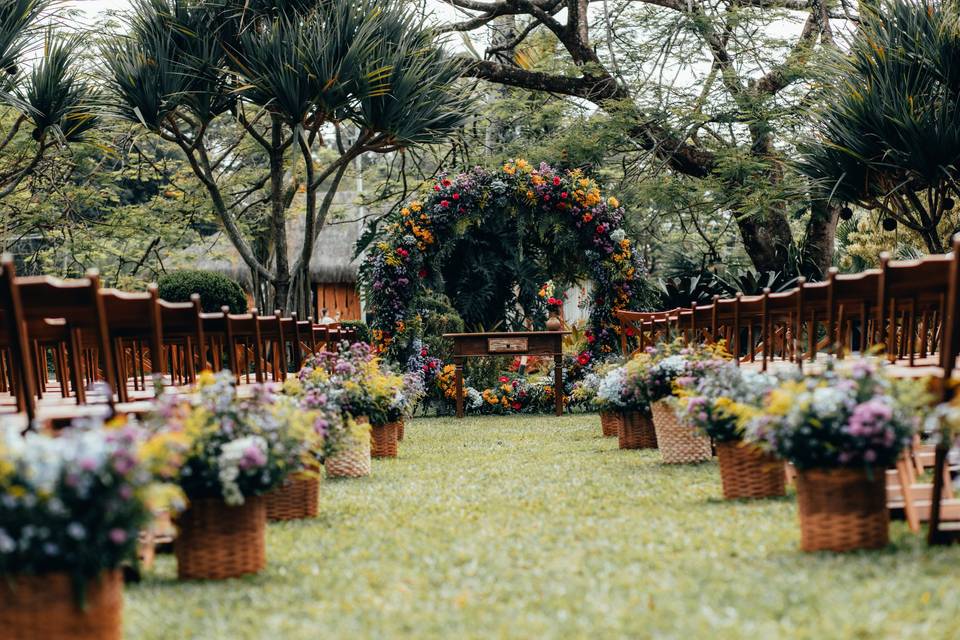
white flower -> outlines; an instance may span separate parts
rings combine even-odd
[[[0,554],[9,554],[14,552],[17,547],[16,541],[7,533],[5,529],[0,528]]]
[[[844,406],[846,397],[844,393],[832,387],[817,387],[812,394],[811,407],[815,413],[821,416],[832,416],[838,414]]]
[[[625,239],[626,235],[625,231],[621,227],[612,231],[610,235],[611,240],[618,243]]]

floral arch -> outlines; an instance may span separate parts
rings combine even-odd
[[[444,259],[444,247],[469,232],[491,215],[510,215],[522,218],[525,225],[539,225],[545,237],[556,239],[557,250],[572,254],[557,257],[582,265],[584,276],[594,283],[586,335],[592,358],[618,350],[619,326],[613,315],[613,309],[642,309],[652,298],[643,261],[623,229],[624,211],[616,197],[605,197],[596,182],[578,169],[559,171],[544,163],[536,167],[522,159],[508,162],[494,172],[479,168],[458,175],[441,177],[425,195],[392,212],[377,235],[361,267],[361,283],[371,317],[372,338],[377,349],[400,361],[406,361],[411,348],[418,348],[419,316],[415,301],[433,277],[439,260]]]

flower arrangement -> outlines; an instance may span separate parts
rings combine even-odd
[[[319,459],[324,460],[334,457],[351,443],[369,442],[370,424],[355,419],[368,414],[362,413],[367,402],[363,389],[358,380],[373,358],[369,347],[360,343],[352,345],[339,345],[337,352],[320,351],[306,362],[296,378],[287,380],[284,386],[284,393],[297,399],[303,408],[316,413],[318,428],[323,438],[323,444]]]
[[[637,355],[627,365],[627,379],[625,385],[626,392],[638,397],[643,396],[648,404],[675,396],[680,385],[689,386],[707,371],[730,359],[730,355],[725,350],[724,343],[688,346],[678,340],[662,343],[647,348],[645,352]]]
[[[741,416],[760,406],[768,392],[773,389],[777,381],[773,376],[739,367],[732,360],[720,360],[702,369],[702,374],[681,385],[678,393],[681,399],[681,418],[687,423],[718,442],[733,442],[742,440],[744,423]]]
[[[176,440],[165,436],[153,436],[139,426],[118,420],[106,425],[99,419],[76,420],[56,438],[31,431],[22,437],[18,426],[6,425],[0,428],[0,576],[59,573],[70,574],[78,599],[83,600],[83,586],[103,572],[116,569],[123,561],[134,558],[139,531],[148,523],[159,496],[173,498],[174,506],[180,506],[177,491],[164,490],[157,480],[175,473],[182,460]]]
[[[917,410],[928,398],[921,381],[893,380],[876,361],[864,358],[841,364],[830,362],[822,374],[786,380],[769,392],[764,403],[747,423],[747,438],[764,445],[800,469],[828,469],[840,467],[883,468],[893,464],[900,453],[909,443],[919,420]]]
[[[315,414],[303,412],[296,403],[271,393],[262,387],[247,401],[238,398],[232,374],[228,370],[215,374],[207,371],[201,374],[197,393],[193,396],[161,396],[157,409],[147,422],[156,433],[169,435],[183,444],[184,463],[177,474],[176,481],[189,499],[220,497],[229,506],[243,505],[246,497],[260,495],[281,484],[288,474],[302,469],[311,454],[321,449],[323,431]]]
[[[391,212],[361,266],[361,286],[373,315],[372,334],[377,350],[406,363],[416,342],[418,325],[414,303],[419,292],[432,283],[435,259],[459,236],[489,215],[532,216],[542,225],[568,231],[585,256],[594,293],[587,332],[591,355],[609,354],[617,349],[620,327],[613,313],[614,309],[640,309],[652,301],[652,288],[646,283],[643,259],[623,229],[625,212],[617,198],[605,197],[596,181],[577,169],[562,171],[545,164],[535,166],[520,158],[506,163],[495,172],[479,168],[454,176],[441,176],[424,195]],[[561,299],[551,292],[546,298]]]
[[[558,312],[563,305],[564,301],[564,293],[551,280],[542,285],[538,292],[539,297],[551,312]]]

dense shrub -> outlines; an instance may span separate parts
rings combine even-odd
[[[359,342],[370,343],[370,331],[368,325],[362,321],[342,321],[340,327],[356,329],[357,333],[357,341]]]
[[[233,313],[244,313],[247,309],[247,300],[243,290],[238,283],[219,273],[195,270],[181,270],[168,273],[160,277],[158,282],[159,296],[167,301],[176,302],[188,301],[193,293],[199,294],[203,311],[212,312],[220,311],[223,306],[228,306]]]

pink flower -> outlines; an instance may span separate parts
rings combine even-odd
[[[118,528],[114,528],[109,531],[108,536],[111,542],[116,545],[121,545],[125,543],[128,538],[127,532],[125,530]]]

